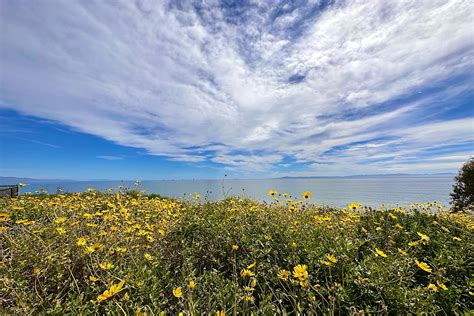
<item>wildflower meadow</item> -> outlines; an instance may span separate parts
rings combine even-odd
[[[435,203],[374,209],[352,202],[346,208],[338,209],[313,204],[311,192],[302,192],[298,198],[270,190],[271,203],[236,197],[211,202],[199,194],[187,199],[171,199],[124,189],[114,192],[99,192],[92,190],[83,193],[23,195],[17,198],[0,199],[0,307],[3,314],[55,314],[200,315],[293,314],[358,315],[424,313],[447,314],[466,314],[474,308],[473,247],[473,218],[467,213],[451,213]]]

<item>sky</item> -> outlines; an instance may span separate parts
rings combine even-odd
[[[259,178],[289,176],[323,176],[400,173],[455,173],[474,152],[474,92],[473,88],[474,2],[465,0],[373,1],[331,1],[319,0],[265,1],[259,0],[143,1],[121,0],[107,1],[5,0],[0,2],[0,175],[41,178],[92,179],[195,179],[222,178],[224,174],[237,178]]]

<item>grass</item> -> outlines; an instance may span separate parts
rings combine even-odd
[[[211,313],[215,315],[258,314],[400,314],[413,313],[466,314],[473,309],[473,218],[468,214],[450,214],[435,204],[414,204],[404,208],[374,210],[355,204],[346,209],[336,209],[314,205],[304,198],[300,200],[274,192],[274,203],[263,203],[248,199],[230,198],[212,202],[198,196],[191,200],[173,200],[132,191],[102,193],[91,191],[82,194],[32,195],[0,200],[0,243],[1,255],[0,278],[0,305],[2,314],[101,314],[105,313],[147,315]]]

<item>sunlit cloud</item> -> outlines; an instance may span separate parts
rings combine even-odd
[[[299,165],[307,166],[306,174],[326,174],[453,171],[459,167],[468,153],[473,152],[474,134],[472,111],[466,110],[463,100],[472,94],[473,30],[474,5],[469,1],[337,1],[329,5],[324,1],[304,1],[297,6],[286,1],[249,1],[227,6],[218,1],[98,1],[10,1],[1,3],[1,99],[0,106],[63,124],[74,130],[98,136],[120,145],[144,149],[148,154],[164,156],[173,161],[211,164],[239,172],[266,172],[270,174],[284,174],[278,168]],[[447,147],[448,154],[436,151],[441,146]],[[112,156],[104,155],[97,158],[115,160]]]

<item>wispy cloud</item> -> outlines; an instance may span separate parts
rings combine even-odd
[[[460,106],[460,100],[471,93],[473,48],[472,37],[473,4],[469,1],[431,1],[336,1],[330,5],[323,1],[303,1],[298,5],[285,1],[247,1],[227,6],[217,1],[129,1],[99,2],[67,1],[3,2],[0,10],[3,31],[0,35],[2,49],[1,106],[15,109],[23,113],[61,122],[79,131],[99,136],[117,144],[145,149],[149,154],[166,156],[174,161],[211,162],[238,171],[265,171],[282,164],[306,164],[321,173],[361,172],[375,170],[451,170],[459,167],[460,161],[433,162],[438,146],[451,146],[452,155],[465,157],[466,145],[473,149],[472,111],[453,117],[445,114]],[[416,160],[403,160],[404,154]]]
[[[119,156],[102,155],[98,156],[95,157],[97,158],[107,160],[113,161],[116,160],[123,160],[123,157]]]
[[[44,146],[46,146],[52,148],[60,148],[62,147],[54,144],[53,144],[45,142],[32,139],[23,138],[19,137],[14,137],[14,138],[18,139],[32,143],[37,144]]]

